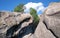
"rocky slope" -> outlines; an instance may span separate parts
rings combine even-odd
[[[60,38],[60,25],[59,27],[60,23],[60,3],[54,3],[50,4],[46,10],[45,10],[43,14],[39,15],[39,17],[40,19],[38,24],[36,26],[38,27],[35,27],[35,24],[33,22],[34,19],[33,18],[30,14],[24,14],[23,12],[23,14],[15,12],[9,13],[11,12],[0,12],[0,38]],[[33,28],[34,28],[34,29],[33,30]]]

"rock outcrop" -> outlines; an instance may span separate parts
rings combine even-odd
[[[49,5],[44,14],[44,18],[45,16],[44,21],[48,29],[52,32],[53,32],[54,36],[57,36],[55,37],[60,38],[60,3],[54,3],[50,5]]]
[[[32,16],[29,14],[22,13],[12,12],[13,13],[7,12],[0,12],[0,38],[60,38],[60,3],[54,3],[50,4],[46,10],[45,10],[43,14],[39,15],[40,21],[39,19],[39,23],[36,24],[38,25],[34,24],[33,20],[34,20]],[[35,25],[36,25],[36,26],[35,27]]]
[[[20,13],[7,13],[7,12],[2,12],[0,13],[0,36],[3,37],[2,35],[5,35],[6,38],[9,37],[10,38],[18,34],[20,32],[20,30],[22,30],[21,33],[24,31],[24,29],[26,29],[29,28],[31,26],[30,24],[33,22],[33,19],[32,16],[30,14],[20,14]],[[29,24],[30,26],[28,26]],[[28,31],[28,30],[25,30]],[[26,28],[26,27],[28,27]],[[23,28],[23,30],[22,29]],[[1,35],[1,34],[3,34]],[[31,30],[30,30],[31,31]]]
[[[43,21],[44,21],[43,16],[44,15],[40,15],[40,21],[38,25],[34,34],[35,34],[36,38],[54,38],[56,37],[52,34],[50,30],[48,30],[46,26]]]

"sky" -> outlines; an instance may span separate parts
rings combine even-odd
[[[23,6],[27,6],[26,7],[25,11],[28,12],[30,7],[31,7],[37,10],[37,11],[39,15],[49,4],[49,3],[54,2],[60,2],[60,0],[0,0],[0,11],[13,11],[16,6],[23,3],[24,4],[26,4]],[[40,13],[39,13],[39,12],[40,12]]]

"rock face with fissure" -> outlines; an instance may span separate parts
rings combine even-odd
[[[32,32],[32,30],[30,29],[32,25],[31,25],[33,21],[33,19],[32,16],[30,14],[20,14],[20,13],[6,13],[6,12],[2,12],[0,13],[0,36],[5,38],[6,37],[6,38],[12,38],[12,37],[16,36],[16,38],[18,37],[22,37],[26,33],[28,34],[26,31],[28,31],[30,29],[30,31],[29,32]],[[1,35],[5,35],[5,37]],[[21,35],[21,36],[19,36],[19,35]],[[28,26],[28,25],[30,25]],[[20,32],[20,31],[22,31]],[[23,33],[23,35],[22,34]],[[29,29],[28,29],[29,28]],[[25,32],[24,31],[25,31]],[[20,33],[20,34],[19,33]],[[18,34],[19,34],[19,35]],[[18,35],[18,36],[17,36]]]
[[[21,13],[15,12],[9,13],[11,12],[0,12],[0,38],[60,38],[60,3],[51,3],[48,7],[44,12],[43,14],[39,15],[40,20],[39,21],[36,25],[36,22],[34,25],[34,20],[32,16],[29,14]],[[57,8],[57,6],[58,6],[58,7]]]
[[[50,4],[46,10],[44,14],[44,18],[45,16],[44,21],[46,24],[46,25],[51,32],[53,32],[54,36],[57,36],[55,37],[60,38],[60,3],[52,3],[54,4]]]

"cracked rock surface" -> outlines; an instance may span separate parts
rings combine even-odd
[[[50,4],[46,10],[45,10],[43,14],[39,15],[40,20],[39,21],[37,25],[35,24],[33,22],[34,19],[33,18],[29,13],[27,14],[24,13],[20,14],[22,13],[12,12],[13,13],[7,12],[0,12],[0,38],[60,38],[60,3],[53,3],[51,4]],[[36,27],[34,26],[36,25]],[[58,6],[58,7],[57,8],[57,6]],[[33,30],[33,28],[34,28],[34,29]]]

